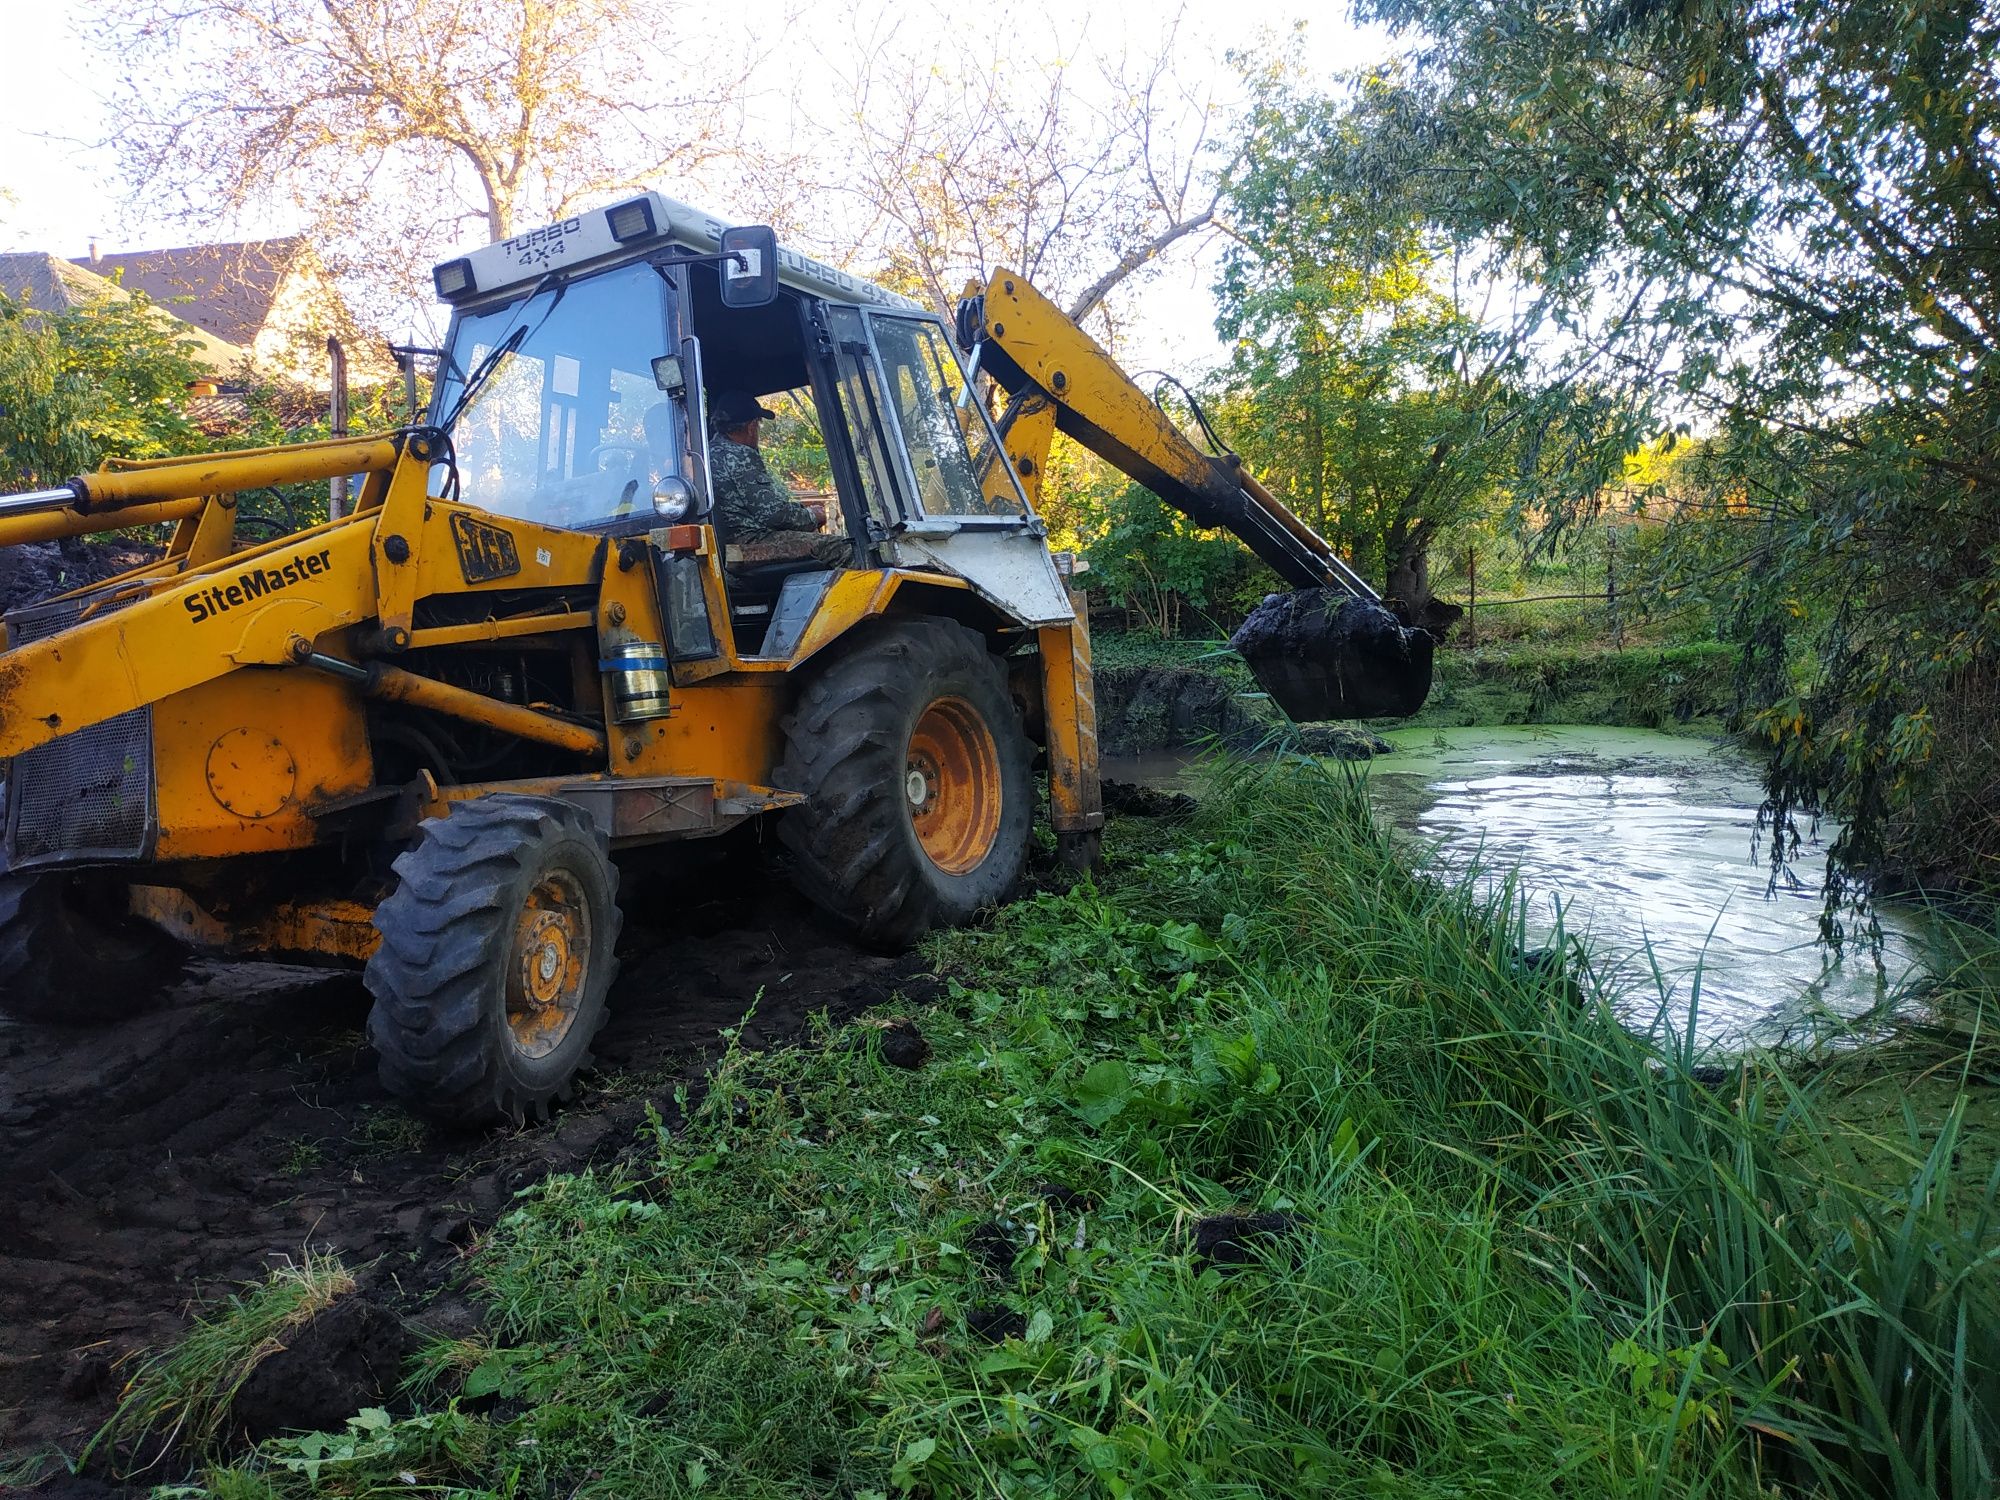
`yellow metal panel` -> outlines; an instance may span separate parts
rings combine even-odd
[[[1137,387],[1103,348],[1017,273],[1003,269],[992,273],[985,294],[986,333],[1040,386],[1085,424],[1124,450],[1119,466],[1145,483],[1148,466],[1197,489],[1214,481],[1210,460],[1183,438],[1149,397]]]
[[[862,620],[888,613],[904,586],[912,584],[970,592],[970,585],[962,578],[903,569],[846,571],[836,578],[794,652],[790,662],[796,665],[850,632]]]
[[[783,749],[779,722],[795,686],[779,673],[757,673],[718,678],[676,689],[674,713],[648,727],[656,732],[645,753],[632,766],[640,773],[705,776],[720,780],[767,784]]]
[[[1045,708],[1052,826],[1059,832],[1080,832],[1102,827],[1103,819],[1087,603],[1080,595],[1071,594],[1077,617],[1073,623],[1043,627],[1038,630]]]
[[[0,758],[11,757],[68,733],[223,676],[237,666],[289,662],[293,637],[314,639],[324,632],[364,621],[374,612],[368,529],[343,524],[265,548],[165,586],[153,598],[0,655]]]
[[[216,857],[310,846],[318,831],[306,809],[368,788],[373,774],[362,709],[346,683],[308,670],[239,671],[167,697],[153,708],[159,860]]]
[[[372,557],[378,601],[376,611],[378,628],[389,638],[407,640],[423,572],[419,560],[445,549],[423,545],[427,513],[428,465],[410,454],[392,471],[385,502],[375,511],[364,513],[371,522]]]
[[[246,919],[234,911],[227,922],[210,913],[185,892],[171,887],[136,885],[129,888],[129,910],[193,947],[223,953],[264,953],[279,957],[339,959],[357,965],[365,963],[379,945],[379,934],[372,925],[372,907],[349,899],[286,902]]]
[[[594,596],[600,556],[607,543],[599,536],[489,514],[485,511],[430,498],[424,505],[419,529],[407,535],[413,559],[398,570],[414,575],[414,596],[512,591],[528,588],[589,588]],[[470,578],[453,532],[454,517],[472,521],[485,531],[499,533],[513,551],[512,566],[489,571],[475,568]],[[394,531],[398,523],[387,508],[383,513],[384,537]],[[572,603],[580,608],[585,602],[580,593]]]
[[[235,494],[209,496],[198,512],[178,525],[168,550],[168,557],[182,567],[204,567],[221,561],[236,550],[235,529],[237,506]]]
[[[1031,505],[1039,508],[1048,455],[1056,427],[1055,407],[1037,394],[1024,394],[1013,406],[1004,439],[1008,460]],[[989,479],[989,498],[993,498],[991,491],[997,481]]]

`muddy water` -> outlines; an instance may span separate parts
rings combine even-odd
[[[1697,1035],[1708,1042],[1771,1041],[1801,1034],[1823,1015],[1854,1016],[1879,1003],[1914,970],[1922,932],[1920,912],[1893,902],[1875,910],[1885,938],[1879,959],[1855,944],[1836,959],[1818,942],[1825,841],[1802,848],[1786,879],[1773,883],[1765,846],[1753,840],[1760,789],[1752,761],[1732,747],[1689,736],[1603,727],[1533,726],[1393,730],[1386,736],[1397,748],[1369,765],[1368,776],[1379,807],[1398,826],[1435,847],[1445,867],[1517,868],[1532,940],[1543,941],[1558,927],[1587,939],[1600,974],[1614,975],[1631,998],[1631,1020],[1645,1026],[1664,1007],[1679,1030],[1698,982]],[[1166,757],[1107,767],[1107,775],[1158,783],[1181,768]]]

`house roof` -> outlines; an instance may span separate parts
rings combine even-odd
[[[24,297],[33,309],[52,313],[128,299],[129,291],[82,265],[40,252],[0,253],[0,291],[13,298]],[[196,340],[195,358],[217,372],[233,368],[245,359],[245,349],[176,314],[181,310],[155,306],[153,314]]]
[[[248,348],[268,320],[281,280],[303,250],[304,239],[295,236],[264,240],[205,245],[104,256],[72,262],[75,267],[102,277],[116,277],[127,290],[140,290],[180,318],[230,344]]]
[[[48,312],[63,311],[125,296],[116,285],[80,266],[43,252],[0,253],[0,292],[12,298],[25,298],[34,308]]]

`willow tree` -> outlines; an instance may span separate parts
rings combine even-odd
[[[1405,163],[1432,225],[1493,247],[1511,273],[1543,297],[1570,348],[1589,348],[1626,400],[1703,439],[1708,588],[1719,592],[1747,649],[1747,727],[1768,747],[1773,817],[1829,811],[1844,820],[1833,867],[2000,885],[2000,479],[2000,13],[1980,0],[1596,0],[1553,9],[1530,0],[1360,0],[1362,16],[1389,24],[1411,44],[1410,69],[1371,110],[1369,151]]]
[[[1534,291],[1494,279],[1476,247],[1456,240],[1428,215],[1403,163],[1380,159],[1371,126],[1388,96],[1380,80],[1359,79],[1328,95],[1268,78],[1261,83],[1243,161],[1228,186],[1231,239],[1219,285],[1220,331],[1233,347],[1221,411],[1233,438],[1275,489],[1416,615],[1434,625],[1448,624],[1458,610],[1434,603],[1427,564],[1431,547],[1445,530],[1495,511],[1560,515],[1592,502],[1637,436],[1618,405],[1578,372],[1557,376],[1537,351],[1550,311]]]

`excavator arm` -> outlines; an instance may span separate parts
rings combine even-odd
[[[1323,539],[1252,476],[1236,454],[1210,455],[1197,448],[1089,335],[1023,277],[1003,268],[982,287],[972,283],[958,310],[955,333],[972,369],[989,375],[1009,396],[1001,421],[1007,459],[1032,500],[1038,496],[1052,433],[1060,430],[1201,526],[1231,531],[1297,592],[1267,600],[1231,641],[1262,685],[1294,720],[1409,715],[1421,707],[1430,685],[1433,641],[1395,617],[1376,592]]]

